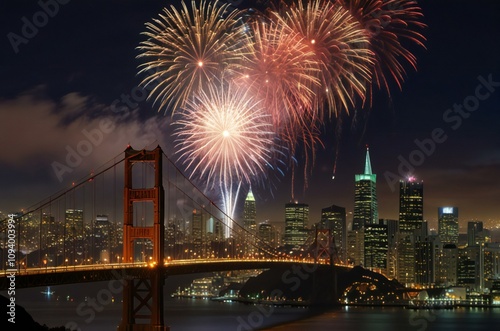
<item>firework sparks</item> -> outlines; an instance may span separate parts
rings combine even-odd
[[[174,132],[178,139],[177,152],[182,154],[183,162],[192,173],[199,173],[200,177],[208,176],[209,184],[216,179],[220,181],[235,178],[242,178],[249,183],[252,177],[262,173],[270,158],[269,151],[273,143],[272,139],[274,135],[269,117],[263,110],[258,101],[254,101],[249,95],[248,91],[236,89],[230,85],[226,88],[209,88],[207,94],[203,91],[192,100],[188,101],[185,109],[181,110],[182,119],[178,119],[173,122],[177,127]]]
[[[373,63],[373,54],[369,48],[369,40],[365,33],[363,28],[346,9],[327,0],[313,0],[304,5],[302,1],[273,13],[277,20],[282,22],[301,35],[308,46],[314,54],[315,61],[319,64],[320,70],[316,71],[318,79],[321,83],[315,94],[317,95],[318,109],[322,111],[325,100],[330,114],[338,115],[340,109],[347,111],[354,105],[354,96],[364,98],[366,92],[365,83],[371,79],[371,70]]]
[[[293,133],[295,124],[301,123],[304,117],[310,116],[313,107],[315,95],[312,86],[318,86],[319,82],[315,74],[318,69],[311,50],[302,41],[302,37],[285,25],[271,21],[258,20],[251,23],[254,39],[252,46],[252,51],[243,63],[243,71],[236,83],[247,87],[255,97],[263,102],[265,107],[272,116],[274,127],[279,130],[285,130],[289,134]]]
[[[270,116],[264,112],[260,102],[252,99],[247,89],[238,88],[230,84],[226,87],[221,84],[218,88],[209,86],[207,92],[202,91],[193,98],[188,100],[185,108],[181,109],[174,119],[177,152],[179,159],[193,177],[198,177],[207,183],[209,187],[219,186],[222,194],[225,213],[232,219],[238,193],[242,184],[250,184],[252,180],[266,172],[270,164],[274,135]]]
[[[295,153],[297,144],[301,142],[313,151],[318,140],[318,130],[314,108],[316,95],[315,90],[320,83],[317,77],[318,65],[314,58],[314,54],[304,41],[302,36],[281,22],[261,17],[249,23],[253,37],[252,50],[242,63],[242,70],[240,75],[235,79],[235,83],[249,90],[254,97],[262,103],[267,112],[271,114],[274,130],[279,138],[280,142],[289,152],[292,157]]]
[[[283,5],[276,10],[269,10],[267,15],[255,15],[247,22],[241,22],[242,11],[231,9],[229,3],[191,0],[191,9],[183,2],[180,11],[171,5],[159,18],[147,24],[146,39],[138,48],[143,52],[138,56],[147,60],[140,68],[140,73],[148,73],[142,84],[150,89],[150,96],[165,111],[179,116],[174,118],[177,153],[180,161],[192,175],[204,180],[211,189],[218,185],[222,192],[225,212],[232,216],[241,184],[248,184],[280,162],[275,159],[283,155],[274,151],[288,150],[293,169],[297,144],[303,143],[304,177],[307,187],[308,165],[313,163],[316,146],[320,143],[320,128],[325,124],[327,107],[330,118],[350,109],[360,99],[364,105],[367,98],[371,102],[374,87],[389,92],[389,83],[392,79],[400,89],[406,75],[405,64],[416,69],[416,58],[405,45],[413,43],[422,46],[425,39],[418,30],[426,25],[421,23],[422,13],[414,0],[312,0],[308,2],[297,0],[290,6]]]
[[[205,89],[209,85],[226,70],[232,70],[233,66],[237,66],[248,44],[248,35],[239,18],[241,13],[238,9],[229,10],[229,3],[208,2],[203,0],[198,2],[193,0],[191,4],[191,10],[183,1],[181,11],[172,6],[165,9],[158,19],[146,24],[147,31],[143,33],[148,39],[142,42],[138,48],[142,53],[137,57],[148,59],[145,63],[141,65],[139,73],[145,73],[149,75],[140,83],[145,86],[153,86],[150,95],[155,95],[154,102],[159,104],[159,108],[174,113],[176,109],[185,105],[187,99],[199,91]]]
[[[400,90],[406,74],[404,63],[407,63],[416,70],[416,58],[403,42],[411,42],[424,47],[425,37],[418,31],[426,26],[421,20],[423,16],[420,8],[414,0],[389,0],[385,1],[373,0],[338,0],[361,24],[370,38],[370,43],[376,60],[372,70],[373,74],[372,83],[368,89],[368,96],[371,101],[372,91],[371,85],[375,85],[379,89],[386,90],[390,97],[390,91],[388,77],[392,78]]]

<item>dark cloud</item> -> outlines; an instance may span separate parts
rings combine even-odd
[[[75,180],[81,178],[114,157],[120,156],[128,144],[137,149],[152,148],[165,140],[165,119],[161,117],[153,117],[143,120],[138,116],[138,110],[120,114],[116,114],[108,110],[108,106],[89,103],[89,97],[83,96],[76,92],[65,95],[59,100],[54,100],[27,92],[14,99],[0,101],[1,118],[0,131],[5,138],[0,140],[0,163],[4,170],[0,174],[0,181],[6,184],[2,192],[0,209],[5,210],[17,206],[23,206],[27,203],[42,199]],[[101,111],[97,117],[95,111]]]

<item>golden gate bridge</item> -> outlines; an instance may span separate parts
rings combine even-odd
[[[159,146],[152,150],[135,150],[129,146],[121,157],[117,157],[66,189],[45,199],[22,213],[11,215],[0,223],[1,270],[0,277],[0,290],[7,289],[14,274],[16,288],[91,282],[120,278],[124,280],[122,321],[117,330],[169,330],[164,321],[162,289],[166,278],[171,275],[230,270],[260,269],[297,264],[324,265],[344,271],[350,267],[343,266],[337,258],[332,235],[329,230],[316,229],[315,236],[299,254],[290,254],[263,240],[253,232],[227,216],[207,195],[196,187],[170,160]]]

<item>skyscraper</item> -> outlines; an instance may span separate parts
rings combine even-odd
[[[386,275],[390,278],[396,278],[397,254],[397,235],[399,231],[398,220],[386,219],[380,219],[380,223],[385,225],[387,228],[387,264]]]
[[[274,247],[278,246],[277,233],[275,226],[271,224],[266,221],[259,224],[258,231],[258,237],[266,244],[272,246],[270,247]]]
[[[364,228],[358,230],[354,230],[348,231],[347,238],[347,262],[351,264],[364,266]]]
[[[251,187],[244,202],[243,217],[243,227],[247,230],[251,232],[252,234],[256,234],[256,204],[254,196],[252,192]]]
[[[452,244],[445,244],[442,249],[442,253],[439,259],[438,274],[436,281],[439,285],[447,287],[448,286],[456,286],[458,278],[457,271],[458,273],[458,250],[456,245]]]
[[[84,229],[83,214],[83,210],[77,209],[66,209],[65,214],[65,227],[64,227],[66,243],[65,248],[65,258],[69,258],[69,261],[74,261],[75,264],[81,262],[81,259],[84,255]]]
[[[479,221],[469,221],[467,225],[467,230],[468,246],[470,247],[474,246],[478,246],[481,240],[480,239],[480,235],[483,231],[483,222]]]
[[[458,219],[458,207],[438,207],[438,234],[442,243],[445,244],[453,244],[458,245],[459,228]]]
[[[244,245],[244,255],[253,255],[255,252],[255,246],[250,244],[254,241],[252,237],[256,235],[256,203],[251,188],[250,188],[244,203],[243,216],[243,226],[246,231],[247,229],[246,237]]]
[[[429,287],[436,281],[436,269],[437,265],[436,256],[439,256],[441,244],[438,236],[433,235],[431,236],[426,236],[415,242],[415,260],[416,264],[415,269],[415,282],[420,285],[423,285]]]
[[[336,248],[339,253],[339,257],[343,262],[346,257],[347,237],[346,211],[344,207],[340,207],[333,204],[332,206],[322,209],[321,216],[321,227],[326,229],[330,229],[335,241]]]
[[[285,227],[284,244],[291,246],[295,249],[300,248],[305,242],[307,238],[308,233],[307,229],[309,214],[309,205],[302,203],[287,203],[285,206]]]
[[[203,231],[203,214],[202,210],[194,209],[192,213],[191,226],[191,245],[192,243],[194,257],[201,257],[202,253],[202,249],[203,237],[202,239]]]
[[[352,230],[358,230],[369,224],[378,224],[378,204],[376,192],[376,174],[372,173],[371,163],[369,154],[369,150],[367,147],[365,163],[364,174],[355,174],[355,191],[354,210]]]
[[[65,212],[65,219],[66,237],[71,240],[82,239],[84,235],[83,210],[75,209],[67,209]]]
[[[500,242],[490,243],[485,244],[484,257],[484,277],[491,285],[491,281],[496,279],[500,280]]]
[[[478,266],[480,262],[471,257],[471,255],[475,255],[474,252],[470,252],[465,248],[458,249],[457,277],[457,286],[465,286],[474,289],[476,282],[476,263]]]
[[[423,220],[423,181],[417,182],[416,177],[409,177],[406,181],[400,180],[400,194],[399,217],[399,228],[400,232],[405,232],[410,233],[417,229],[421,228]]]
[[[42,250],[52,246],[56,245],[58,236],[61,235],[64,230],[61,225],[55,222],[55,217],[47,213],[43,213],[42,216],[41,224],[34,224],[35,219],[32,214],[26,215],[24,219],[27,229],[36,231],[26,231],[31,234],[27,238],[31,240],[26,240],[25,247],[30,247],[37,244],[36,238],[40,236],[40,230],[41,232],[41,237],[42,241],[41,244]],[[34,246],[32,250],[37,250]]]
[[[107,215],[97,215],[94,226],[94,239],[93,244],[94,254],[94,258],[100,260],[98,261],[104,262],[105,257],[110,262],[111,242],[111,228],[109,220]]]
[[[399,218],[398,250],[397,263],[397,278],[401,283],[409,285],[414,284],[416,280],[416,248],[415,243],[422,238],[423,214],[423,183],[418,181],[413,177],[409,177],[406,181],[400,180],[400,195]]]
[[[385,272],[387,268],[388,235],[387,225],[382,220],[377,224],[370,224],[365,226],[364,235],[364,267],[372,270],[376,270]]]

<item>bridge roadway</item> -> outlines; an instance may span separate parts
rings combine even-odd
[[[205,259],[173,260],[162,266],[144,263],[125,263],[63,266],[21,269],[15,271],[15,289],[23,288],[80,283],[132,278],[138,277],[143,278],[149,277],[152,273],[157,272],[159,268],[163,268],[165,276],[222,271],[256,269],[268,269],[273,267],[301,265],[307,270],[313,270],[315,261],[307,260],[259,259],[222,259]],[[0,290],[7,290],[12,279],[10,271],[0,270]],[[340,271],[347,271],[352,267],[341,265],[334,265]],[[329,268],[328,264],[319,262],[318,268]]]

